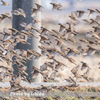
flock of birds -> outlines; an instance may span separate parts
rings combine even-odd
[[[59,72],[59,69],[64,70],[63,67],[67,67],[68,66],[64,64],[56,59],[55,60],[55,55],[54,53],[58,54],[58,55],[63,57],[69,61],[69,62],[74,64],[76,66],[74,67],[73,67],[71,71],[74,76],[74,78],[73,77],[69,77],[69,79],[65,79],[66,81],[73,82],[74,85],[77,86],[75,78],[77,79],[79,78],[83,78],[88,81],[90,81],[88,76],[91,70],[90,66],[85,62],[83,61],[79,62],[81,63],[81,66],[79,65],[77,65],[75,59],[73,59],[73,56],[76,55],[81,56],[88,55],[90,56],[100,51],[93,47],[94,45],[99,46],[100,44],[100,35],[99,30],[100,32],[100,26],[99,28],[100,22],[99,24],[100,17],[99,15],[94,19],[91,18],[90,20],[86,19],[82,20],[84,21],[91,26],[94,30],[95,31],[90,31],[85,34],[85,36],[89,39],[80,39],[79,41],[87,45],[87,50],[82,47],[82,45],[78,46],[77,49],[75,49],[71,48],[66,45],[66,42],[69,42],[74,44],[78,42],[73,38],[76,37],[79,33],[75,28],[76,23],[74,23],[78,21],[78,18],[82,17],[84,13],[87,13],[89,17],[92,13],[95,13],[100,14],[100,10],[98,9],[88,9],[89,11],[89,13],[86,12],[82,10],[79,10],[71,13],[71,14],[69,17],[73,20],[69,22],[66,22],[66,24],[58,23],[59,27],[60,26],[59,30],[55,30],[55,29],[50,30],[43,26],[40,27],[40,29],[36,29],[32,26],[31,22],[30,24],[26,24],[25,22],[20,23],[20,26],[24,28],[23,30],[19,31],[17,29],[13,28],[3,29],[3,32],[0,32],[0,34],[3,38],[0,41],[0,61],[2,62],[6,62],[8,66],[0,66],[2,69],[6,70],[6,72],[0,72],[0,80],[3,81],[6,76],[11,76],[12,78],[12,80],[10,82],[11,87],[10,91],[14,91],[17,88],[23,88],[20,84],[22,79],[26,80],[26,81],[31,83],[31,80],[27,77],[28,75],[26,72],[28,66],[25,66],[25,64],[27,60],[31,60],[32,56],[34,56],[34,58],[38,60],[41,57],[45,55],[48,57],[46,58],[52,60],[50,61],[51,62],[47,61],[42,65],[41,65],[39,70],[36,66],[33,66],[33,70],[31,71],[32,77],[33,78],[35,78],[39,73],[43,76],[44,80],[44,82],[53,81],[55,81],[56,73]],[[43,45],[39,46],[38,46],[43,52],[43,54],[36,51],[27,49],[28,50],[18,49],[13,49],[12,51],[11,47],[13,47],[17,45],[20,41],[23,44],[27,44],[32,45],[26,41],[31,37],[38,38],[40,37],[40,41],[39,42]],[[33,23],[35,24],[41,22],[38,20],[33,18],[38,12],[42,12],[43,6],[36,3],[35,2],[36,8],[29,8],[32,9],[32,17],[34,22]],[[23,9],[19,8],[12,11],[11,12],[11,13],[17,16],[21,15],[24,17],[26,17],[26,15]],[[55,43],[56,41],[56,46],[60,48],[60,49],[55,48],[53,54],[50,54],[50,53],[47,49],[48,46]],[[62,10],[62,6],[61,4],[53,3],[49,3],[53,6],[52,10],[56,10],[60,11]],[[11,19],[12,17],[9,13],[5,13],[0,15],[0,19],[1,23],[5,18]],[[14,71],[13,68],[9,68],[10,64],[15,65],[17,65],[18,71],[18,75],[14,75],[13,72]],[[78,69],[81,67],[82,72],[85,69],[87,69],[85,73],[82,75],[81,76],[78,72]],[[8,3],[3,0],[1,0],[3,7],[4,5],[8,5],[11,6]],[[32,32],[34,31],[35,31],[39,33],[39,37],[38,37]],[[54,38],[55,41],[51,41],[51,38],[49,38],[49,34],[52,38]],[[49,72],[48,69],[52,69],[52,72],[49,76]],[[94,41],[90,39],[92,38],[95,40]],[[47,46],[43,46],[44,43]],[[70,36],[71,38],[68,37]],[[11,59],[14,58],[13,60]]]

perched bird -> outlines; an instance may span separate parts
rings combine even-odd
[[[49,3],[53,6],[52,10],[60,10],[58,11],[62,10],[61,7],[62,9],[62,5],[61,4],[53,3]]]

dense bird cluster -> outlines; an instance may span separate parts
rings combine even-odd
[[[22,79],[26,80],[26,81],[31,83],[31,80],[26,76],[29,75],[25,72],[28,66],[25,66],[25,64],[27,60],[31,60],[31,59],[33,55],[35,59],[39,59],[42,56],[47,56],[47,59],[49,59],[52,61],[47,61],[42,65],[41,65],[39,70],[36,66],[33,66],[33,70],[31,71],[32,77],[33,78],[35,78],[39,73],[43,76],[44,82],[52,81],[56,81],[55,78],[58,75],[55,73],[59,72],[59,68],[60,70],[64,70],[65,67],[69,67],[61,62],[63,61],[59,61],[55,58],[55,54],[56,54],[63,57],[71,63],[74,64],[75,67],[72,68],[71,71],[74,76],[75,77],[69,77],[69,79],[65,79],[66,81],[73,82],[76,87],[76,79],[80,78],[84,78],[85,80],[90,81],[88,75],[89,77],[89,73],[91,70],[90,66],[89,66],[86,62],[82,61],[78,65],[73,57],[73,56],[77,55],[78,56],[92,56],[96,52],[100,53],[99,52],[96,48],[94,48],[95,45],[98,46],[100,45],[100,35],[99,30],[100,32],[100,26],[99,28],[100,23],[99,22],[100,18],[99,14],[95,19],[83,19],[83,21],[84,21],[91,26],[94,30],[88,32],[84,35],[88,38],[86,39],[82,38],[78,41],[73,37],[78,37],[76,36],[80,33],[76,30],[75,26],[77,25],[76,22],[78,22],[78,18],[82,17],[84,13],[88,14],[88,18],[92,13],[96,13],[100,14],[100,10],[98,9],[88,9],[89,13],[82,10],[79,10],[71,13],[71,15],[69,17],[73,20],[69,22],[64,23],[66,24],[59,23],[57,24],[61,27],[58,30],[54,29],[50,30],[43,26],[40,27],[40,29],[35,29],[32,25],[31,23],[27,25],[25,22],[20,23],[20,24],[24,29],[20,31],[17,30],[13,28],[3,29],[3,32],[0,32],[0,34],[2,37],[2,39],[0,41],[0,61],[2,62],[6,62],[7,64],[7,66],[0,66],[2,68],[6,70],[6,72],[0,72],[0,77],[1,81],[7,76],[11,76],[12,78],[12,80],[10,82],[11,87],[10,91],[12,91],[18,88],[22,89],[23,88],[20,84]],[[40,41],[39,41],[42,45],[37,47],[43,52],[42,54],[37,52],[37,51],[26,49],[28,50],[18,49],[14,49],[14,45],[15,46],[20,42],[23,44],[27,44],[32,45],[26,41],[31,37],[33,37],[38,39],[40,36]],[[43,6],[36,3],[35,2],[36,8],[32,8],[32,15],[34,23],[39,23],[40,21],[36,19],[34,19],[34,17],[38,12],[42,12]],[[85,48],[81,46],[83,45],[78,46],[77,49],[74,49],[67,45],[66,46],[66,42],[70,42],[69,43],[75,44],[79,42],[86,44],[87,49],[83,49]],[[26,17],[26,15],[24,11],[20,8],[13,10],[11,14],[18,15],[16,16],[21,15],[24,17]],[[61,11],[62,6],[61,4],[53,3],[49,3],[53,6],[52,10],[56,10]],[[12,65],[17,65],[18,70],[18,74],[17,76],[13,74],[13,68],[9,68],[9,67],[12,62]],[[47,49],[47,47],[55,43],[56,43],[56,46],[52,55]],[[0,18],[2,22],[5,18],[11,18],[13,17],[8,14],[10,13],[4,13],[6,14],[1,14]],[[85,69],[87,69],[85,73],[81,75],[78,73],[78,69],[81,68],[82,72]],[[3,6],[5,5],[9,5],[8,3],[2,0],[1,1]],[[38,38],[33,32],[33,30],[39,33],[39,34]],[[49,74],[49,70],[52,70],[51,74],[50,72]],[[56,41],[52,41],[51,39],[52,38]],[[50,35],[51,37],[51,38],[49,37]],[[92,38],[93,40],[90,39]],[[46,46],[43,45],[45,44]],[[14,58],[13,60],[11,59]]]

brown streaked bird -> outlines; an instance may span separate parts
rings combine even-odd
[[[69,25],[69,26],[66,30],[68,31],[66,32],[70,32],[73,33],[75,30],[74,26],[77,25],[75,23],[71,22],[70,22],[65,23]]]
[[[17,64],[18,66],[22,66],[20,65],[24,66],[25,65],[20,62],[21,61],[16,61],[16,59],[13,63],[13,64]]]
[[[41,35],[47,35],[48,31],[50,34],[50,31],[46,28],[42,26],[41,27],[42,30]]]
[[[81,78],[83,77],[79,74],[77,73],[75,74],[74,75],[74,76],[76,79]]]
[[[60,36],[60,32],[56,30],[52,29],[53,32]]]
[[[40,37],[40,41],[48,40],[48,38],[47,37],[43,35],[39,35]]]
[[[100,45],[100,40],[97,40],[95,41],[97,45]]]
[[[24,11],[22,10],[24,9],[19,8],[10,12],[12,12],[12,14],[17,15],[23,15],[21,16],[26,17],[26,15]]]
[[[83,19],[83,21],[89,24],[92,22],[88,19]]]
[[[88,68],[86,72],[82,75],[81,76],[88,81],[89,81],[89,77],[90,69]]]
[[[78,42],[74,39],[68,39],[69,41],[73,43],[77,43]]]
[[[89,42],[85,39],[80,39],[78,40],[84,43],[88,43]]]
[[[39,8],[35,8],[31,7],[32,9],[32,15],[30,16],[34,17],[39,10],[37,9]]]
[[[96,24],[100,25],[100,24],[96,19],[92,19],[91,17],[90,21],[91,19],[91,23],[90,24],[96,23]]]
[[[87,47],[89,47],[87,51],[88,56],[89,55],[93,55],[96,51],[96,49],[88,45]]]
[[[100,15],[100,10],[99,9],[94,9],[99,13]]]
[[[84,13],[88,13],[82,10],[77,10],[79,11],[75,11],[78,12],[78,17],[82,17]]]
[[[79,21],[77,19],[76,13],[75,12],[71,12],[71,16],[68,16],[75,21]]]
[[[35,78],[40,72],[43,76],[43,74],[37,67],[33,66],[32,70],[31,74],[32,72],[32,78]]]
[[[93,29],[94,27],[94,32],[99,32],[100,31],[100,27],[98,26],[92,26]]]
[[[54,52],[55,52],[59,54],[60,55],[62,55],[62,52],[60,51],[56,48],[55,47]]]
[[[76,65],[78,64],[76,64],[74,59],[70,57],[67,57],[68,61]]]
[[[47,49],[43,46],[38,46],[41,50],[47,52]]]
[[[66,55],[64,56],[67,57],[75,54],[74,50],[70,48],[67,48],[67,52],[68,51]]]
[[[36,3],[34,4],[36,5],[38,10],[41,11],[42,8],[45,8],[41,5]]]
[[[3,3],[2,6],[8,5],[12,7],[11,5],[3,0],[0,1]]]
[[[61,26],[60,27],[59,32],[61,32],[65,31],[66,27],[66,26],[60,23],[57,24]]]
[[[96,13],[98,12],[94,9],[86,9],[90,11],[90,12],[88,16],[90,16],[90,14],[94,13],[95,11]]]
[[[22,44],[26,44],[31,45],[30,43],[23,39],[20,39],[20,41]]]
[[[41,67],[40,65],[40,70],[43,71],[47,70],[47,65],[44,63]]]
[[[94,41],[87,39],[88,43],[91,45],[95,44],[96,45],[98,44]]]
[[[71,72],[74,74],[76,74],[80,66],[78,64],[77,66],[72,68]]]
[[[40,22],[42,22],[34,18],[32,18],[33,20],[33,24],[35,24]]]
[[[87,68],[89,68],[90,70],[90,68],[87,63],[86,63],[82,61],[81,60],[82,65],[81,66],[81,70],[83,70]]]
[[[53,59],[54,61],[58,63],[59,66],[66,66],[66,67],[68,66],[62,63],[63,62],[58,61],[55,59]]]
[[[14,28],[10,28],[7,30],[11,30],[13,34],[17,34],[15,33],[20,32],[16,29]]]
[[[97,34],[93,33],[95,34],[92,34],[92,38],[93,37],[98,40],[100,40],[100,38]]]
[[[54,55],[46,54],[46,55],[48,59],[52,59],[56,56]]]
[[[61,37],[59,35],[52,33],[51,32],[51,36],[53,36],[55,38],[60,39]]]
[[[75,84],[76,84],[75,80],[71,77],[69,77],[71,81]]]
[[[61,4],[53,3],[49,3],[53,6],[52,10],[60,10],[58,11],[62,10],[61,7],[62,9],[62,5]]]
[[[14,81],[16,83],[14,84],[19,84],[20,86],[21,80],[21,73],[18,72],[18,74]]]
[[[57,42],[58,43],[55,45],[60,46],[63,44],[66,45],[64,42],[59,39],[55,39]]]
[[[6,14],[0,14],[2,15],[2,19],[3,19],[7,18],[12,19],[12,15],[11,17],[9,13],[4,13]]]

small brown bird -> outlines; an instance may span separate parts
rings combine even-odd
[[[89,81],[88,76],[89,78],[90,69],[88,68],[86,72],[82,75],[81,76],[88,81]]]
[[[91,17],[90,21],[91,19],[91,23],[90,24],[96,23],[96,24],[100,25],[100,24],[96,19],[92,19]]]
[[[82,17],[84,13],[88,13],[82,10],[77,10],[79,11],[75,11],[78,12],[78,17]]]
[[[82,61],[81,60],[82,65],[81,66],[81,70],[83,70],[87,68],[90,68],[87,63],[86,63]]]
[[[41,41],[48,40],[48,38],[47,37],[43,35],[38,35],[41,37],[40,40]]]
[[[100,27],[96,26],[92,26],[93,29],[94,27],[94,32],[98,32],[97,33],[100,31]]]
[[[31,74],[32,72],[32,78],[35,78],[40,72],[43,76],[43,74],[39,69],[34,66],[33,67]]]
[[[73,43],[77,43],[78,42],[74,39],[68,39],[69,41]]]
[[[47,35],[48,32],[51,33],[48,29],[42,26],[41,27],[42,30],[41,35]]]
[[[96,13],[98,12],[94,9],[86,9],[90,11],[90,12],[88,16],[90,16],[90,14],[94,13],[95,11]]]
[[[87,47],[89,47],[87,51],[88,56],[89,55],[93,55],[96,51],[96,49],[88,45]]]
[[[6,14],[1,14],[2,18],[1,17],[2,20],[1,21],[5,19],[6,18],[12,19],[12,15],[11,17],[9,13],[4,13]]]
[[[60,32],[56,30],[52,29],[53,32],[60,36]]]
[[[37,9],[39,8],[35,8],[31,7],[33,10],[32,11],[32,15],[30,16],[34,17],[39,10]]]
[[[85,39],[79,39],[80,41],[84,43],[88,43],[89,42]]]
[[[83,21],[89,24],[91,23],[91,21],[87,19],[83,19]]]
[[[74,74],[76,74],[80,66],[78,64],[77,66],[72,68],[71,72]]]
[[[32,18],[33,20],[34,25],[35,24],[40,22],[42,22],[34,18]]]
[[[100,10],[99,9],[94,9],[99,13],[100,15]]]
[[[19,8],[17,9],[13,11],[12,10],[12,14],[17,15],[23,15],[21,16],[26,17],[26,15],[24,11],[22,10],[24,9]]]
[[[10,28],[7,30],[11,30],[13,34],[17,34],[15,33],[20,32],[16,29],[14,28]]]
[[[75,12],[71,12],[71,16],[68,16],[75,21],[79,21],[77,19],[76,13]]]
[[[98,40],[100,40],[100,38],[97,34],[93,33],[95,34],[92,34],[92,38],[93,37]]]
[[[59,32],[64,32],[66,28],[66,26],[60,23],[57,24],[61,26],[60,27]]]
[[[36,5],[38,10],[41,11],[42,8],[45,8],[41,5],[36,3],[34,4]]]
[[[87,40],[91,46],[92,45],[94,44],[96,45],[98,44],[94,41],[87,39]]]
[[[61,4],[53,3],[49,3],[52,5],[53,5],[52,11],[53,10],[59,10],[59,11],[63,9],[61,9],[62,5]]]
[[[76,65],[78,64],[76,64],[74,59],[70,57],[67,57],[68,61]]]
[[[4,4],[1,5],[4,6],[8,5],[12,7],[11,5],[3,0],[0,1]]]

